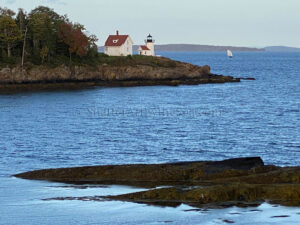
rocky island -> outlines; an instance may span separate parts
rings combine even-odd
[[[91,196],[81,197],[85,200],[99,201],[104,199],[128,201],[158,205],[177,206],[183,203],[196,207],[215,207],[241,206],[241,207],[258,205],[266,201],[273,203],[291,206],[300,206],[300,167],[279,167],[272,165],[265,165],[261,158],[257,157],[250,158],[240,158],[216,161],[180,162],[176,163],[158,164],[117,165],[81,167],[73,168],[50,169],[28,172],[15,175],[18,178],[53,181],[66,183],[95,184],[120,184],[151,188],[146,191],[114,196]],[[82,198],[70,197],[52,198],[58,200],[79,200]]]
[[[76,88],[96,86],[130,86],[153,85],[175,85],[184,84],[188,85],[195,84],[216,83],[235,82],[239,82],[240,78],[234,78],[230,76],[225,76],[210,74],[210,66],[198,66],[171,60],[171,59],[161,57],[137,56],[132,56],[128,57],[104,57],[108,62],[101,62],[93,67],[85,65],[72,66],[62,65],[53,68],[46,66],[35,66],[29,69],[22,69],[21,67],[9,68],[2,68],[0,71],[0,91],[29,90],[69,88]]]
[[[202,67],[172,60],[168,58],[138,55],[118,56],[110,56],[98,52],[97,41],[97,37],[88,33],[83,25],[77,23],[73,23],[66,17],[58,14],[48,7],[41,6],[36,8],[27,15],[21,8],[17,14],[11,10],[6,8],[0,8],[0,91],[38,90],[74,88],[78,88],[96,86],[127,86],[150,85],[168,85],[214,83],[236,82],[241,80],[230,76],[224,76],[212,74],[208,65]]]

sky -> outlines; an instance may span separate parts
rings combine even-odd
[[[23,8],[28,12],[36,7],[40,5],[48,6],[60,14],[67,14],[70,19],[74,22],[78,22],[84,25],[91,34],[95,34],[99,39],[98,45],[103,45],[106,39],[109,34],[114,34],[116,30],[120,30],[120,34],[130,34],[135,44],[142,44],[147,35],[151,33],[157,44],[180,44],[185,43],[190,44],[223,45],[258,47],[286,45],[284,46],[300,47],[300,0],[181,0],[0,0],[0,7],[6,7],[17,11],[18,8]]]

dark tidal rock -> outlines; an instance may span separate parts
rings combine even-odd
[[[255,78],[247,77],[243,78],[243,77],[238,78],[241,80],[257,80]]]
[[[288,215],[280,215],[276,216],[271,216],[271,218],[286,218],[291,216]]]
[[[133,193],[115,196],[103,196],[103,198],[111,200],[119,200],[156,205],[169,206],[177,206],[183,203],[191,205],[191,206],[208,208],[237,206],[241,207],[256,206],[266,201],[271,203],[292,206],[300,206],[300,167],[288,167],[284,168],[264,164],[260,157],[249,157],[217,161],[206,161],[184,162],[161,164],[142,164],[99,166],[68,168],[40,170],[18,174],[14,176],[21,178],[28,179],[47,180],[68,183],[95,184],[122,184],[145,187],[156,187],[162,185],[170,186],[166,188],[151,189],[147,191]]]
[[[236,223],[234,221],[226,219],[221,220],[225,223],[227,223],[231,224]]]

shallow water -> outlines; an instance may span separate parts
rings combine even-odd
[[[36,169],[90,165],[134,163],[155,163],[197,160],[219,160],[232,157],[261,156],[266,163],[287,166],[300,165],[300,53],[236,53],[232,61],[221,53],[159,53],[172,58],[201,65],[207,64],[212,67],[212,72],[240,77],[255,77],[257,81],[244,81],[237,83],[171,87],[165,86],[118,88],[96,88],[85,90],[70,91],[21,93],[9,95],[0,95],[0,144],[1,148],[0,167],[0,224],[166,224],[222,224],[224,219],[232,220],[237,224],[283,224],[297,224],[300,220],[300,208],[275,207],[265,204],[259,207],[261,211],[233,208],[205,212],[183,211],[191,207],[183,205],[178,208],[165,208],[113,201],[94,202],[88,201],[45,201],[41,199],[66,196],[87,196],[126,193],[133,188],[119,186],[76,188],[60,184],[11,178],[12,174]],[[289,217],[270,218],[279,215],[289,215]],[[229,214],[235,211],[242,214]]]

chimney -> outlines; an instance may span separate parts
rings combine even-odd
[[[119,35],[119,31],[117,29],[116,34],[117,35]]]

